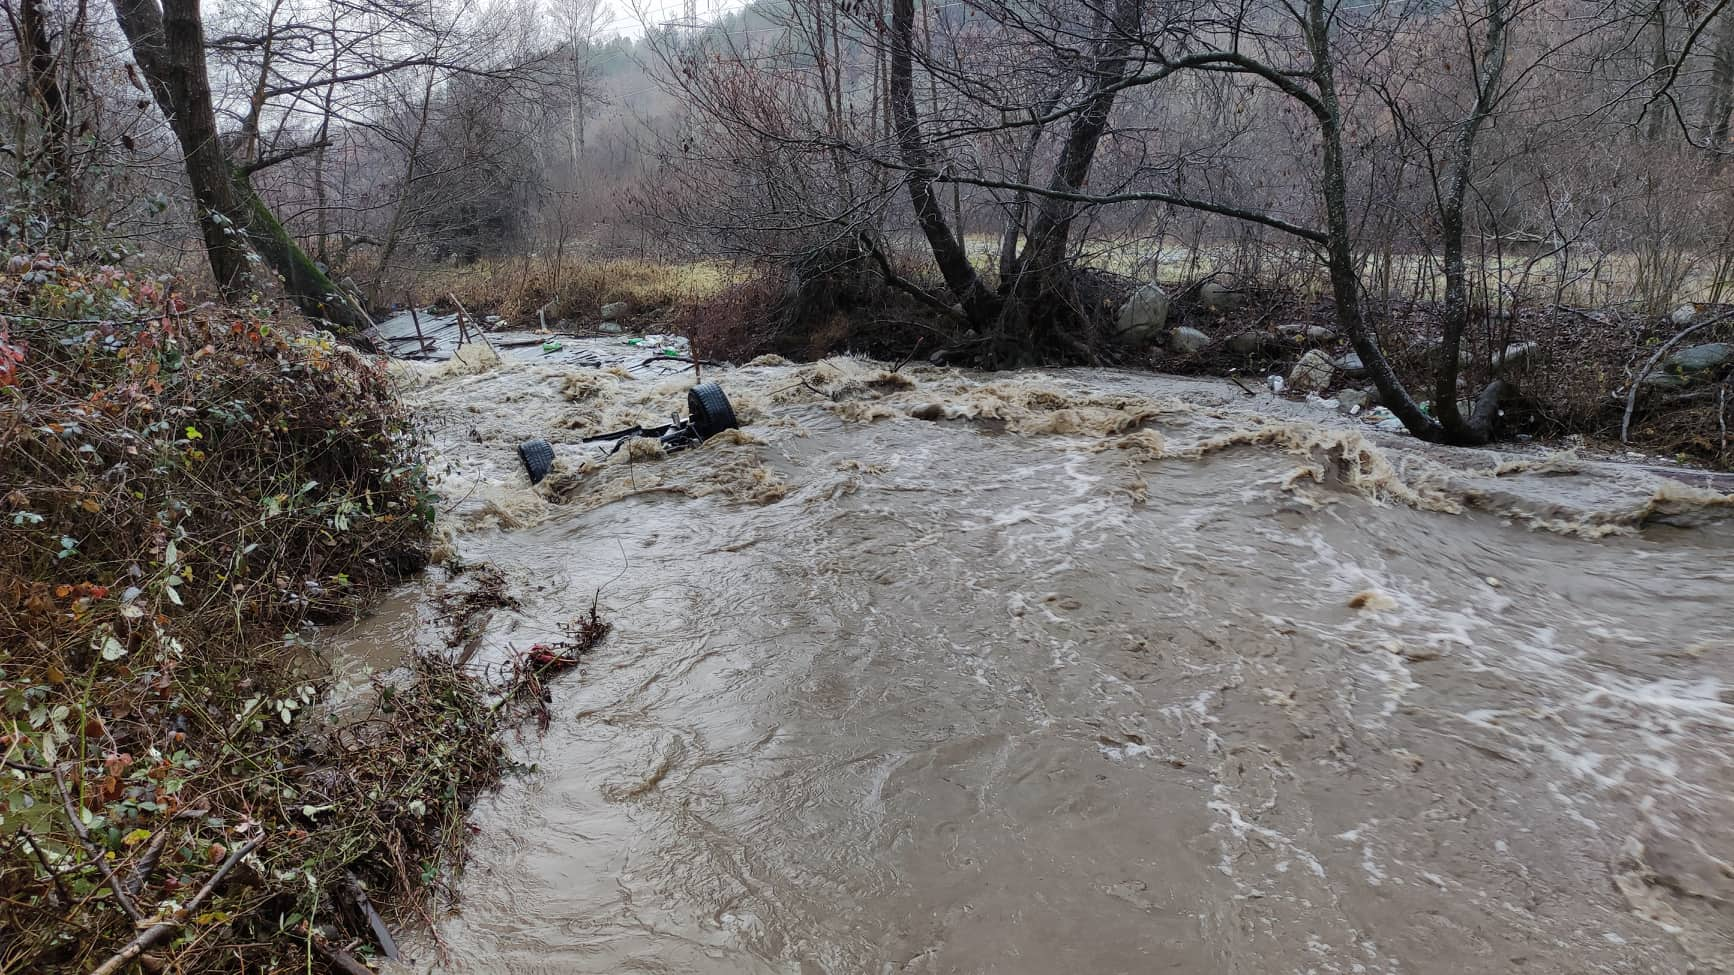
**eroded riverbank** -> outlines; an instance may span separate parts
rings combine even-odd
[[[1080,371],[986,377],[840,361],[816,366],[761,365],[719,375],[749,425],[740,435],[674,456],[586,456],[578,438],[679,408],[683,379],[535,364],[413,367],[416,400],[441,447],[453,547],[503,569],[522,605],[495,617],[482,656],[521,651],[599,600],[616,633],[580,675],[558,684],[551,732],[521,748],[536,767],[482,806],[458,908],[418,949],[424,971],[964,972],[1142,971],[1301,972],[1713,972],[1734,954],[1734,809],[1734,586],[1725,567],[1733,537],[1726,498],[1638,472],[1566,457],[1426,450],[1274,402],[1249,412],[1231,387],[1126,373]],[[536,434],[560,444],[556,473],[529,489],[512,447]]]

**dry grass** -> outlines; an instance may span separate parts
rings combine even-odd
[[[631,322],[666,322],[680,305],[711,297],[741,276],[730,265],[708,262],[673,264],[634,260],[567,260],[556,266],[552,261],[527,258],[479,262],[470,266],[430,271],[419,278],[413,291],[418,301],[436,301],[451,292],[474,313],[500,315],[517,327],[535,327],[539,310],[545,307],[548,323],[564,320],[585,324],[601,321],[599,307],[609,302],[627,302]]]

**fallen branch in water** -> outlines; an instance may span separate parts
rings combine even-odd
[[[182,918],[196,911],[211,895],[233,867],[264,842],[265,836],[259,836],[233,851],[229,855],[188,903],[173,918],[159,922],[144,930],[131,942],[93,971],[90,975],[111,975],[179,927]]]

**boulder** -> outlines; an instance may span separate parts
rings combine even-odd
[[[1298,392],[1318,392],[1329,388],[1336,374],[1336,368],[1329,356],[1318,350],[1310,350],[1299,359],[1291,371],[1287,383],[1288,388]]]
[[[1712,373],[1734,361],[1734,343],[1717,342],[1693,346],[1672,353],[1662,361],[1661,369],[1671,373],[1684,374]]]
[[[1521,367],[1537,358],[1540,348],[1536,342],[1530,341],[1509,343],[1502,352],[1496,353],[1493,357],[1493,367],[1496,372],[1513,367]]]
[[[1173,331],[1168,337],[1167,343],[1169,350],[1177,354],[1186,355],[1197,354],[1210,344],[1210,337],[1198,329],[1188,326],[1181,326]]]
[[[1335,360],[1334,365],[1350,378],[1358,379],[1364,377],[1367,372],[1359,353],[1351,352]]]
[[[1291,322],[1280,325],[1277,330],[1279,335],[1298,341],[1303,341],[1316,343],[1330,341],[1336,337],[1334,330],[1324,326],[1299,322]]]
[[[600,308],[600,314],[603,319],[610,321],[614,321],[627,314],[630,309],[627,302],[620,301],[603,304]]]
[[[1690,303],[1685,303],[1673,310],[1669,317],[1672,324],[1683,327],[1692,323],[1697,314],[1697,307]]]
[[[1248,297],[1246,293],[1236,288],[1232,284],[1214,280],[1210,280],[1201,285],[1198,290],[1198,302],[1205,309],[1217,312],[1225,312],[1235,310],[1245,305]]]
[[[604,333],[611,334],[618,334],[623,332],[623,327],[618,323],[611,321],[605,321],[598,326],[598,330]]]
[[[1251,355],[1256,354],[1262,350],[1265,338],[1263,334],[1256,332],[1242,332],[1229,337],[1226,341],[1225,346],[1230,352],[1241,355]]]
[[[1691,380],[1682,375],[1660,371],[1652,371],[1645,376],[1640,384],[1643,388],[1663,392],[1671,392],[1685,389],[1692,384]]]
[[[1166,325],[1169,307],[1169,296],[1157,285],[1153,283],[1139,288],[1126,302],[1120,310],[1117,322],[1117,340],[1123,344],[1134,345],[1147,344],[1160,336]]]

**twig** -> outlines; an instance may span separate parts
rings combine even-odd
[[[0,763],[10,768],[29,773],[46,774],[54,770],[49,767],[36,765],[10,759],[0,759]]]
[[[1638,392],[1643,381],[1667,352],[1682,340],[1693,333],[1705,328],[1722,322],[1734,317],[1734,311],[1705,320],[1705,321],[1689,327],[1676,335],[1657,350],[1634,379],[1628,392],[1624,414],[1622,419],[1620,440],[1622,444],[1629,443],[1629,428],[1635,407]]]
[[[894,366],[891,371],[893,374],[897,373],[906,365],[911,361],[918,352],[926,336],[919,336],[908,354]]]
[[[233,867],[264,842],[266,838],[262,835],[249,841],[240,848],[233,850],[195,895],[173,918],[161,921],[144,930],[127,945],[97,968],[90,975],[112,975],[181,925],[180,919],[195,912],[210,896]]]
[[[1724,383],[1720,388],[1718,402],[1718,420],[1722,453],[1726,453],[1728,446],[1728,433],[1726,415],[1728,384]]]
[[[91,838],[68,789],[60,768],[54,768],[53,773],[58,790],[62,798],[65,811],[86,853],[95,863],[122,908],[134,922],[144,922],[144,916],[115,876],[104,855]]]
[[[349,975],[377,975],[343,949],[329,944],[303,922],[296,928],[296,933],[301,934],[313,948],[334,968]]]
[[[60,898],[62,905],[69,907],[76,902],[65,886],[59,872],[49,864],[37,838],[27,826],[21,824],[19,828],[20,835],[29,845],[32,851],[44,870],[52,880]]]

